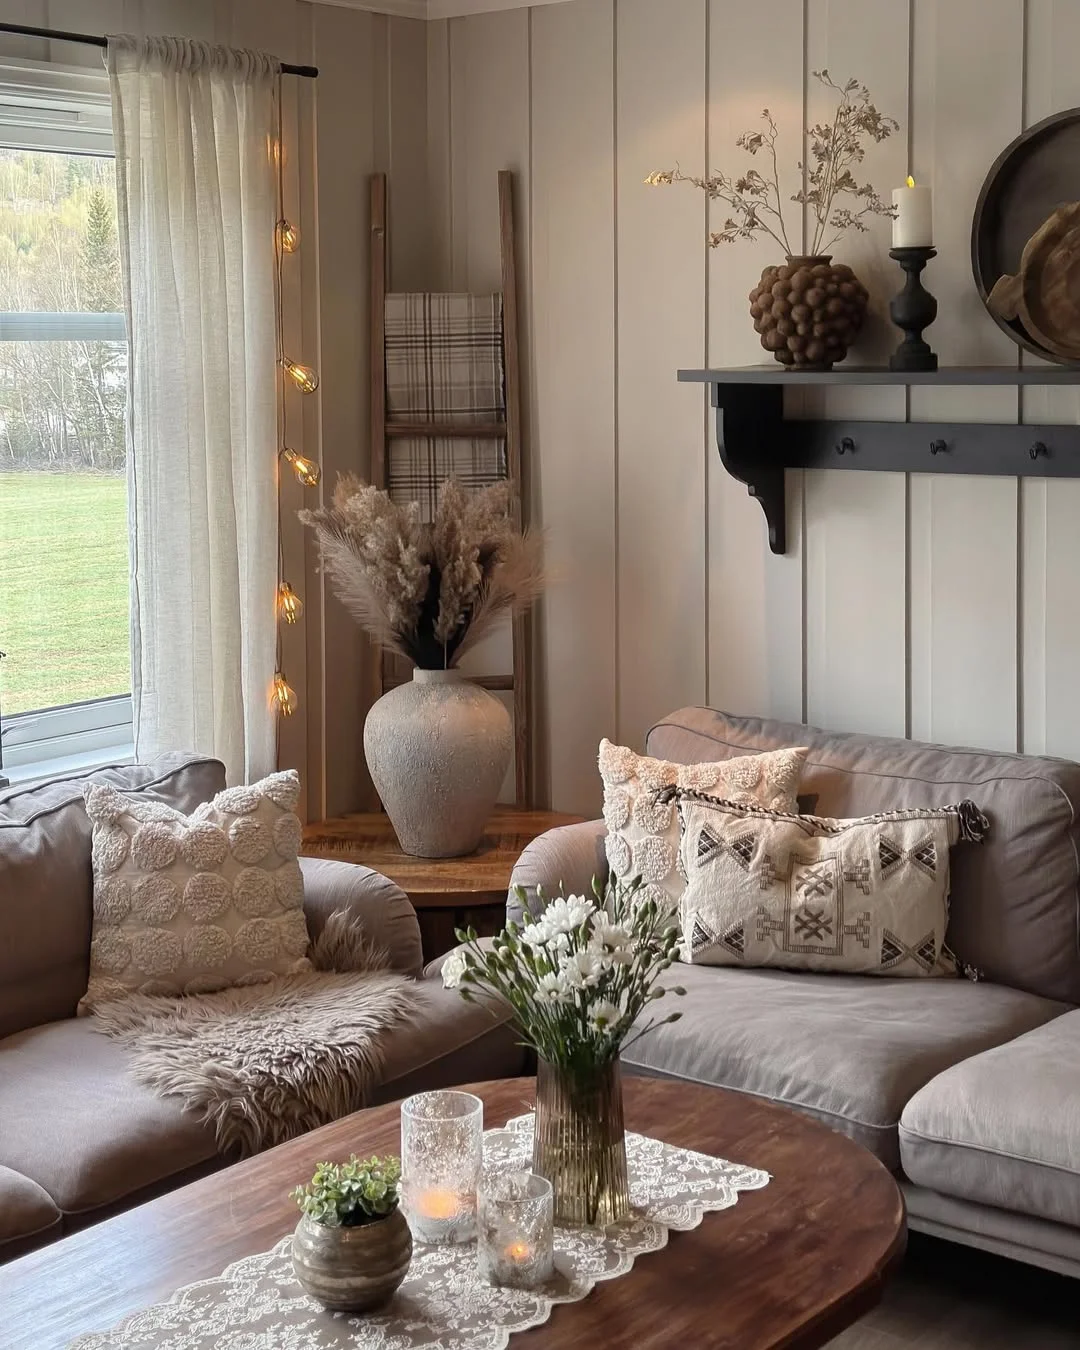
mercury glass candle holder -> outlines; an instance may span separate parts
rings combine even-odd
[[[553,1188],[548,1180],[527,1172],[509,1172],[484,1176],[478,1198],[478,1263],[481,1276],[493,1285],[521,1289],[533,1288],[551,1279],[554,1271],[553,1240]]]
[[[472,1094],[455,1091],[434,1091],[409,1097],[401,1106],[402,1207],[415,1241],[426,1243],[465,1243],[476,1236],[477,1189],[483,1153],[483,1102]]]

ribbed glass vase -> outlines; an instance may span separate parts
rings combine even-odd
[[[554,1222],[601,1227],[626,1218],[630,1215],[620,1063],[617,1057],[605,1065],[570,1071],[538,1060],[534,1143],[532,1172],[549,1180],[554,1188]]]

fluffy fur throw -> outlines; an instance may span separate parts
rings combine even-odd
[[[183,997],[131,995],[104,1003],[94,1009],[96,1027],[132,1051],[130,1070],[138,1080],[161,1095],[176,1096],[214,1130],[219,1151],[247,1156],[362,1108],[382,1069],[381,1034],[409,1019],[411,980],[387,969],[386,956],[366,943],[361,928],[342,911],[332,915],[310,953],[314,971],[205,995]]]

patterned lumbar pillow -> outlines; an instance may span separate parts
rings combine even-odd
[[[206,992],[309,969],[303,882],[297,856],[302,828],[294,810],[300,790],[296,771],[277,773],[249,787],[228,788],[187,816],[166,805],[129,796],[106,785],[87,785],[86,808],[93,826],[94,907],[89,986],[79,1008],[86,1013],[96,1003],[133,992],[177,995]]]
[[[961,840],[979,842],[989,824],[971,801],[937,809],[899,811],[846,821],[771,812],[684,792],[677,795],[682,831],[678,861],[687,878],[681,904],[684,962],[709,965],[746,966],[904,976],[956,974],[956,963],[945,945],[948,914],[950,846]]]
[[[611,870],[622,879],[641,877],[646,886],[655,889],[656,898],[677,903],[685,885],[677,866],[679,824],[674,803],[665,793],[674,787],[712,792],[728,800],[750,803],[785,812],[797,812],[796,791],[807,748],[785,749],[716,762],[681,765],[644,756],[603,739],[599,749],[599,766],[604,788],[604,817],[607,829],[606,850]]]

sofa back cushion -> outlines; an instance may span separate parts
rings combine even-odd
[[[146,764],[113,767],[31,788],[0,791],[0,1036],[72,1015],[87,987],[92,911],[91,827],[84,807],[83,790],[86,781],[102,782],[188,812],[226,786],[223,766],[217,761],[185,754],[170,754]]]
[[[791,746],[809,746],[799,790],[805,809],[829,817],[856,817],[883,811],[944,806],[970,797],[990,819],[990,829],[982,846],[956,850],[953,862],[948,943],[962,963],[976,967],[987,979],[1054,999],[1080,1003],[1080,812],[1080,765],[1068,761],[952,748],[891,738],[829,732],[792,723],[729,715],[709,709],[687,708],[666,717],[647,735],[648,754],[688,764]]]

